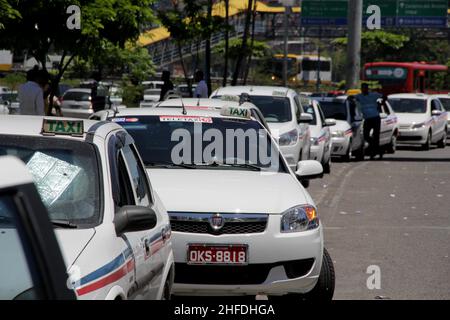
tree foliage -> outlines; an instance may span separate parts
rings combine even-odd
[[[245,53],[245,56],[249,56],[251,53],[254,58],[262,58],[270,54],[270,48],[265,42],[261,41],[254,40],[252,49],[250,45],[251,40],[249,38],[247,41],[247,45]],[[243,40],[236,38],[229,40],[229,59],[236,60],[241,53],[242,55],[241,46]],[[221,41],[213,50],[214,53],[223,55],[225,51],[225,42]]]

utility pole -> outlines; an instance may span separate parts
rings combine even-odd
[[[317,68],[316,88],[316,92],[320,92],[321,80],[321,50],[322,32],[322,28],[320,25],[319,30],[319,34],[318,49]]]
[[[347,53],[347,63],[346,86],[347,89],[353,89],[357,87],[359,83],[360,77],[361,59],[360,54],[361,48],[362,18],[363,0],[349,0],[348,5],[348,30]]]
[[[284,47],[283,64],[283,86],[286,87],[288,83],[288,40],[289,34],[288,36],[289,30],[289,14],[291,10],[291,6],[285,6],[284,21],[284,44],[283,49]]]

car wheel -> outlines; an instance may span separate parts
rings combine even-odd
[[[326,174],[330,174],[331,172],[331,156],[329,157],[327,162],[322,164],[324,173]]]
[[[430,150],[431,146],[432,135],[431,130],[428,134],[427,141],[422,145],[422,149],[428,151],[426,150]]]
[[[365,150],[364,146],[365,148],[364,142],[359,149],[355,152],[355,157],[357,161],[364,161],[365,154]]]
[[[343,156],[342,157],[343,161],[348,162],[351,160],[352,156],[351,143],[350,143],[347,151],[345,155]]]
[[[309,292],[305,294],[289,294],[283,298],[287,299],[296,299],[310,301],[331,301],[333,297],[334,293],[335,285],[335,272],[332,260],[325,247],[323,253],[322,265],[319,277],[317,282],[314,288]]]
[[[387,152],[390,154],[394,154],[396,152],[397,142],[397,138],[396,134],[393,134],[392,138],[391,136],[391,141],[387,148]]]
[[[447,143],[447,129],[445,129],[443,138],[437,143],[438,148],[445,148]]]

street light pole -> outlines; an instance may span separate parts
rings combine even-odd
[[[362,16],[363,0],[349,0],[348,5],[348,30],[347,53],[347,63],[346,86],[347,89],[353,89],[357,87],[360,79],[360,75],[361,59],[360,55],[361,47],[362,21]]]
[[[285,6],[284,21],[284,47],[283,45],[284,50],[283,63],[283,86],[286,87],[288,83],[288,45],[289,19],[289,14],[290,8],[289,6]]]

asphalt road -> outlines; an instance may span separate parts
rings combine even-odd
[[[332,173],[319,180],[312,181],[308,190],[317,203],[321,220],[325,228],[325,244],[334,262],[336,274],[335,299],[446,299],[450,298],[450,145],[445,149],[436,149],[425,151],[412,147],[403,147],[394,155],[387,155],[381,160],[332,164]],[[366,284],[370,275],[366,272],[369,266],[378,266],[380,273],[380,289],[369,289]],[[370,283],[376,285],[372,277]]]

